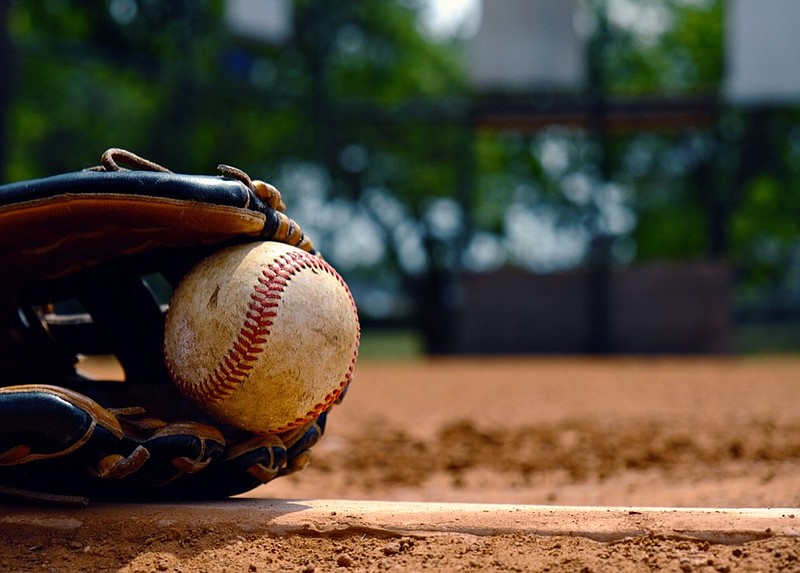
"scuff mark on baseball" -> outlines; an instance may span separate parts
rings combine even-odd
[[[218,420],[257,433],[280,433],[306,424],[331,406],[350,381],[358,353],[360,329],[356,307],[349,289],[339,274],[321,258],[294,247],[275,242],[257,242],[226,248],[201,261],[181,280],[172,297],[166,319],[164,352],[167,366],[176,385],[185,395]]]

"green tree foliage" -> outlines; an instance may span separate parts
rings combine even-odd
[[[592,237],[606,237],[611,243],[611,263],[704,258],[713,250],[710,212],[720,190],[715,156],[719,144],[714,121],[666,127],[658,124],[626,125],[608,124],[604,131],[555,125],[535,132],[511,128],[501,133],[481,132],[477,146],[479,182],[474,215],[478,227],[492,235],[480,237],[484,250],[501,254],[491,259],[543,271],[584,264],[591,256]],[[584,3],[580,19],[590,59],[589,81],[584,89],[585,100],[575,99],[575,111],[591,109],[591,102],[598,98],[610,107],[649,101],[665,107],[671,99],[691,103],[698,94],[712,100],[719,90],[723,71],[723,2],[719,0],[651,0],[644,2],[593,0]],[[549,101],[570,100],[570,94],[536,94],[528,107],[546,110]],[[533,230],[526,239],[514,237],[520,225]]]
[[[738,163],[735,172],[735,209],[732,213],[730,233],[731,237],[730,256],[742,271],[742,298],[754,302],[765,295],[779,306],[800,297],[800,204],[800,115],[797,110],[773,108],[753,110],[736,115]]]

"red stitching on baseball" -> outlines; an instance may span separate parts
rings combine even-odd
[[[353,309],[354,314],[356,318],[356,342],[353,355],[348,369],[338,387],[328,394],[322,402],[303,416],[281,427],[274,430],[275,433],[282,433],[304,425],[317,418],[323,413],[332,407],[342,392],[347,386],[352,378],[353,372],[357,358],[361,331],[358,319],[357,308],[351,292],[341,276],[319,258],[314,257],[313,259],[307,259],[298,262],[303,264],[303,268],[308,268],[304,263],[310,263],[311,268],[316,268],[327,272],[337,279],[347,294]]]
[[[243,323],[236,339],[212,373],[195,385],[190,385],[179,379],[169,366],[173,377],[191,398],[201,403],[215,403],[225,398],[241,386],[259,353],[263,352],[277,311],[278,302],[289,280],[298,272],[309,268],[326,272],[337,280],[347,293],[356,317],[356,343],[350,366],[337,387],[325,397],[321,403],[304,415],[271,432],[281,433],[301,426],[316,418],[330,408],[350,381],[357,357],[361,330],[355,303],[351,293],[341,276],[323,260],[304,251],[281,254],[275,262],[263,270],[253,289]]]

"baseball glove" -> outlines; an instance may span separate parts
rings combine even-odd
[[[179,175],[123,150],[112,149],[103,154],[100,167],[0,187],[0,471],[0,493],[24,498],[84,503],[90,498],[218,498],[241,493],[306,466],[310,449],[323,434],[327,411],[304,427],[279,435],[256,435],[221,424],[192,405],[173,385],[163,359],[164,314],[170,291],[194,264],[219,248],[238,242],[268,240],[284,242],[315,254],[314,248],[299,226],[284,214],[280,193],[271,185],[254,180],[235,168],[220,166],[221,176]],[[79,369],[81,355],[115,355],[124,372],[123,381],[92,380]]]

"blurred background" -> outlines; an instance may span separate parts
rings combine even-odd
[[[123,147],[179,172],[213,174],[218,163],[234,165],[281,188],[289,211],[350,284],[362,315],[364,356],[512,353],[744,353],[800,350],[800,71],[797,0],[189,0],[0,0],[0,183],[42,177],[94,165],[107,147]]]

